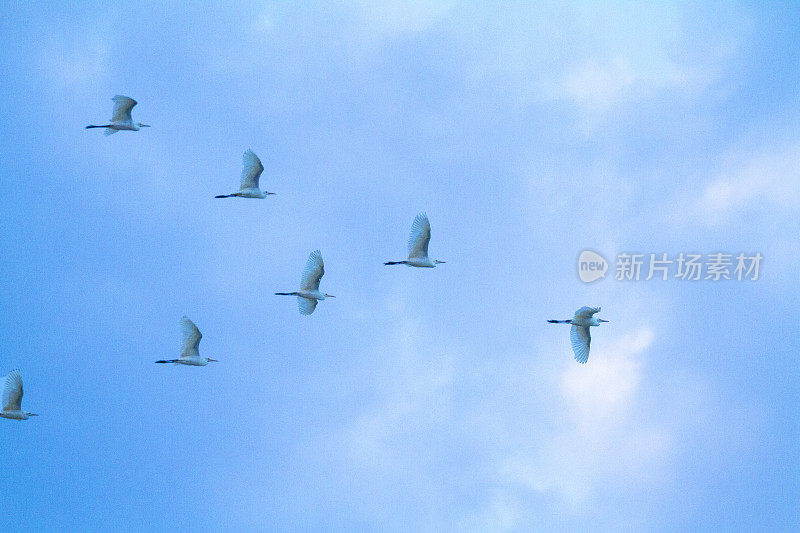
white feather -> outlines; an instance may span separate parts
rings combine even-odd
[[[20,370],[13,370],[7,375],[2,399],[4,411],[17,411],[21,410],[21,402],[23,394],[23,386]]]
[[[181,357],[199,357],[199,344],[202,338],[202,334],[194,323],[188,317],[184,316],[180,322],[182,333]]]
[[[313,313],[317,305],[317,299],[310,299],[299,296],[297,297],[299,312],[304,315],[309,315]]]
[[[318,290],[319,288],[320,281],[324,274],[324,265],[320,250],[315,250],[310,254],[301,278],[301,290]]]
[[[117,122],[131,122],[132,120],[131,114],[132,108],[138,103],[131,98],[126,96],[117,95],[112,98],[114,105],[113,114],[111,120],[112,123]]]
[[[259,179],[264,169],[263,165],[257,155],[252,150],[248,149],[243,155],[243,165],[240,188],[241,190],[250,189],[259,189]]]
[[[601,308],[596,308],[585,306],[579,309],[575,312],[574,319],[591,319],[593,316],[595,314],[601,310]]]
[[[585,326],[571,325],[570,337],[575,359],[577,362],[582,364],[588,361],[590,345],[591,341],[589,327]]]
[[[408,244],[409,259],[416,258],[424,258],[428,256],[428,245],[430,240],[431,232],[430,224],[426,213],[420,213],[415,217],[410,234]]]

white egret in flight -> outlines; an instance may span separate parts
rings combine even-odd
[[[0,413],[0,417],[16,420],[25,420],[32,416],[38,416],[37,414],[28,412],[21,410],[21,403],[23,395],[23,385],[20,370],[13,370],[6,377],[2,400],[2,410]]]
[[[599,325],[603,322],[608,322],[608,320],[594,318],[594,314],[598,313],[601,309],[600,307],[594,308],[585,306],[577,310],[573,318],[569,320],[548,320],[549,323],[560,323],[571,324],[570,337],[573,350],[576,361],[582,364],[588,361],[590,345],[591,340],[589,327]]]
[[[202,338],[202,334],[194,323],[188,317],[184,316],[180,322],[182,333],[182,342],[180,358],[178,359],[156,361],[156,363],[170,363],[194,366],[205,366],[210,362],[217,362],[217,360],[205,357],[199,355],[199,344]]]
[[[131,98],[126,96],[117,95],[113,97],[114,106],[113,115],[109,124],[103,125],[92,125],[86,126],[86,129],[95,128],[105,128],[104,134],[107,136],[122,130],[138,131],[143,127],[150,127],[149,125],[132,122],[131,112],[133,108],[138,103]]]
[[[240,189],[238,192],[226,195],[219,195],[214,198],[242,197],[240,198],[257,198],[262,199],[269,195],[274,195],[274,193],[262,191],[259,186],[259,179],[264,169],[260,160],[252,150],[248,149],[243,155],[243,166],[240,183]]]
[[[322,257],[319,250],[315,250],[310,254],[305,268],[302,274],[300,290],[296,292],[282,293],[274,293],[277,295],[290,295],[297,296],[298,305],[300,313],[304,315],[309,315],[315,311],[317,301],[335,297],[332,295],[320,292],[319,287],[320,281],[324,274],[324,266]]]
[[[425,213],[419,213],[415,218],[412,226],[408,242],[408,260],[384,262],[385,265],[390,265],[403,264],[414,267],[432,268],[445,261],[433,260],[428,257],[428,246],[431,235],[431,230],[428,218]]]

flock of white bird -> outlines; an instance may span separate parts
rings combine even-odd
[[[300,313],[304,315],[313,314],[318,302],[335,296],[319,291],[320,281],[324,274],[324,264],[320,250],[315,250],[310,254],[302,274],[299,291],[290,292],[277,292],[275,295],[296,296]],[[445,262],[429,258],[428,247],[431,235],[430,221],[425,213],[418,213],[413,222],[408,242],[408,257],[400,261],[387,261],[385,265],[403,265],[420,268],[433,268]],[[588,361],[591,338],[589,328],[609,321],[593,317],[601,308],[581,307],[570,320],[548,320],[548,322],[571,324],[570,337],[575,359],[582,364]],[[182,329],[182,344],[179,358],[155,361],[158,363],[170,363],[178,365],[203,366],[218,360],[200,355],[198,347],[203,335],[191,319],[185,316],[179,321]],[[260,160],[252,150],[244,152],[239,191],[225,195],[219,195],[214,198],[227,198],[231,197],[263,199],[275,193],[263,191],[258,183],[264,168]],[[23,391],[22,377],[19,370],[13,370],[7,375],[3,392],[1,417],[16,420],[25,420],[37,414],[21,410]],[[137,102],[130,97],[118,95],[112,99],[114,103],[113,116],[107,125],[86,125],[86,129],[103,128],[106,136],[122,131],[137,131],[149,125],[133,122],[131,113]]]

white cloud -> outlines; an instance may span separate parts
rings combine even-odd
[[[637,76],[633,73],[627,60],[622,57],[618,57],[605,64],[601,64],[596,61],[590,61],[568,72],[559,84],[565,95],[575,100],[580,105],[592,111],[603,112],[620,98],[625,91],[629,91],[631,87],[637,80]]]
[[[489,496],[486,504],[472,513],[468,513],[455,529],[459,531],[490,531],[494,532],[519,530],[529,517],[524,505],[519,498],[506,491],[497,490]]]
[[[387,473],[402,468],[409,459],[407,444],[416,442],[413,437],[429,433],[452,416],[451,409],[454,371],[454,358],[445,347],[437,345],[436,350],[424,345],[423,325],[402,315],[403,302],[393,302],[389,307],[397,314],[396,327],[384,344],[375,352],[382,362],[382,371],[374,377],[374,385],[379,394],[378,400],[364,410],[344,432],[344,448],[354,453],[346,460],[358,462],[362,467]]]
[[[276,58],[259,52],[262,37],[281,40],[280,46],[285,46],[288,40],[293,40],[289,58],[279,58],[291,71],[300,67],[297,63],[307,66],[309,60],[306,46],[312,46],[314,56],[319,54],[317,46],[324,45],[326,57],[341,62],[337,66],[341,68],[351,68],[374,60],[388,43],[405,37],[413,38],[429,30],[450,16],[455,0],[432,1],[428,0],[417,0],[407,1],[391,0],[378,2],[367,0],[359,0],[332,4],[322,10],[303,5],[287,4],[268,5],[253,19],[252,30],[258,37],[255,44],[238,52],[247,56],[246,64],[248,68],[267,60],[266,68],[274,68]],[[230,66],[224,64],[225,58],[221,57],[212,61],[212,68],[230,72]],[[310,33],[297,32],[298,28],[313,24],[316,20],[324,24]]]
[[[796,207],[800,202],[800,159],[797,154],[800,153],[800,143],[795,142],[778,149],[770,148],[728,164],[728,168],[706,186],[695,205],[695,212],[709,223],[723,222],[736,213],[754,206],[763,206],[765,203],[781,207]]]
[[[562,377],[561,390],[565,404],[569,406],[569,415],[583,426],[612,423],[625,413],[638,386],[641,368],[640,354],[649,347],[653,339],[653,332],[648,329],[643,329],[634,334],[623,336],[611,350],[596,349],[592,356],[592,364],[584,366],[569,365]]]
[[[615,107],[649,99],[669,91],[675,97],[697,94],[712,84],[717,75],[714,71],[700,72],[688,65],[678,63],[657,55],[650,58],[651,64],[636,64],[631,57],[624,55],[594,57],[568,68],[561,78],[552,83],[548,91],[554,99],[572,101],[579,107],[584,115],[585,124],[591,128],[607,113]]]
[[[607,483],[637,483],[666,459],[670,449],[670,435],[666,428],[643,423],[632,415],[638,396],[638,389],[644,366],[644,354],[654,339],[650,329],[643,329],[622,337],[607,349],[593,347],[591,361],[583,367],[571,363],[560,371],[558,381],[560,400],[545,426],[551,429],[541,435],[542,439],[530,447],[513,451],[500,466],[504,481],[542,493],[554,492],[576,508]]]
[[[80,85],[92,87],[105,80],[108,74],[111,54],[109,38],[112,33],[108,31],[110,27],[109,22],[100,20],[95,22],[92,26],[85,26],[77,29],[74,33],[67,36],[54,36],[42,46],[39,56],[39,61],[43,70],[49,77],[51,82],[57,86],[69,86]]]
[[[696,98],[720,82],[747,36],[748,22],[733,14],[726,14],[716,30],[702,32],[692,24],[693,8],[668,4],[642,6],[632,9],[627,5],[613,4],[575,4],[537,5],[536,9],[520,10],[475,35],[485,38],[488,32],[491,36],[477,54],[471,48],[466,75],[478,88],[494,82],[519,107],[561,102],[574,105],[579,114],[579,127],[585,132],[592,132],[605,120],[619,116],[614,110],[664,98],[692,105]]]
[[[392,0],[379,2],[361,0],[346,4],[361,23],[356,26],[360,31],[371,34],[378,38],[391,38],[404,34],[424,31],[448,15],[455,3],[453,0],[434,1],[428,0],[420,0],[404,1]]]
[[[663,468],[672,446],[668,428],[640,418],[640,386],[646,366],[646,354],[655,336],[648,327],[595,345],[588,365],[577,365],[570,357],[553,358],[554,350],[540,348],[535,356],[500,358],[501,366],[447,350],[450,340],[440,338],[427,348],[422,339],[428,338],[426,326],[403,317],[378,352],[384,360],[384,370],[375,380],[376,398],[331,441],[337,442],[333,459],[342,468],[384,487],[371,486],[376,501],[354,503],[368,515],[371,505],[383,505],[404,497],[393,492],[392,483],[403,481],[406,490],[427,496],[427,518],[494,530],[515,530],[531,521],[531,494],[554,494],[572,509],[606,489],[603,485],[640,486],[658,482],[651,475]],[[470,473],[469,478],[480,485],[479,504],[457,516],[437,516],[436,502],[445,488],[438,483],[454,474],[447,470],[455,456]],[[454,450],[473,450],[469,454]]]

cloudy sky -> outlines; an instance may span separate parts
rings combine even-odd
[[[800,389],[797,280],[800,189],[800,8],[797,3],[551,4],[461,2],[231,3],[29,3],[0,3],[0,178],[4,187],[0,208],[0,374],[20,367],[26,390],[23,407],[41,415],[26,422],[0,421],[2,530],[258,530],[262,529],[432,531],[796,529],[800,526]],[[614,261],[620,253],[762,253],[758,281],[614,280]],[[318,247],[326,261],[322,289],[338,296],[301,317],[294,301],[271,293],[295,290],[308,253]],[[595,330],[588,365],[573,361],[567,327],[546,324],[584,305],[602,306],[607,323]],[[382,261],[402,259],[411,221],[424,210],[432,223],[431,256],[448,262],[433,270],[383,267]],[[204,368],[169,367],[152,361],[179,355],[179,318],[186,313],[203,331],[202,353],[221,360]],[[237,188],[242,152],[251,147],[266,165],[261,184],[278,194],[265,200],[213,200]],[[114,94],[136,98],[135,118],[153,128],[108,136],[82,127],[109,119]],[[612,264],[606,279],[583,285],[575,261],[583,249],[597,250]]]

